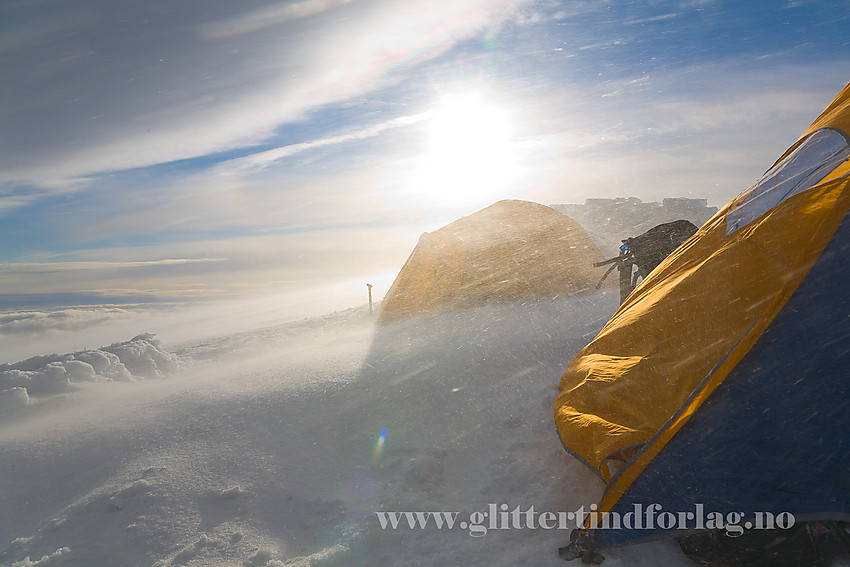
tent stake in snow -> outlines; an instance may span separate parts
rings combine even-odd
[[[369,313],[371,317],[373,315],[372,298],[372,294],[371,290],[373,285],[366,283],[367,288],[368,292],[369,308]]]

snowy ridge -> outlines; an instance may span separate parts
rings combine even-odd
[[[184,346],[164,359],[182,365],[168,380],[141,380],[73,391],[15,419],[0,425],[0,565],[247,566],[563,565],[556,550],[570,538],[568,530],[492,530],[483,537],[473,537],[468,529],[382,528],[375,512],[458,512],[458,522],[495,504],[549,511],[572,511],[596,501],[604,486],[592,473],[563,450],[552,422],[552,406],[561,372],[576,351],[594,335],[617,306],[615,294],[603,292],[565,300],[483,308],[380,325],[362,309]],[[667,541],[609,553],[606,565],[689,565],[676,547]]]
[[[77,389],[82,382],[129,381],[142,378],[160,377],[173,373],[180,365],[177,356],[165,350],[153,334],[141,334],[128,341],[116,343],[109,346],[62,355],[37,356],[18,363],[0,365],[0,417],[10,414],[29,404],[31,398],[45,398]]]

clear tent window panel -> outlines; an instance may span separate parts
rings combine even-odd
[[[769,170],[748,192],[744,198],[727,214],[727,235],[748,224],[786,199],[816,185],[850,156],[850,138],[840,130],[833,128],[823,128],[812,133],[792,152]]]

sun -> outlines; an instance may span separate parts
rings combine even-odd
[[[510,114],[505,108],[487,101],[478,93],[444,95],[430,113],[426,123],[426,149],[417,161],[411,185],[414,196],[440,207],[457,208],[488,205],[493,201],[508,196],[517,176]]]

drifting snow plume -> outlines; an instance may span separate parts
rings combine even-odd
[[[34,357],[18,363],[0,365],[0,414],[6,415],[11,409],[25,406],[31,397],[46,397],[74,390],[80,382],[118,381],[128,381],[139,378],[162,377],[175,371],[180,366],[176,355],[165,350],[153,334],[141,334],[130,340],[94,350],[87,350],[71,354]]]

